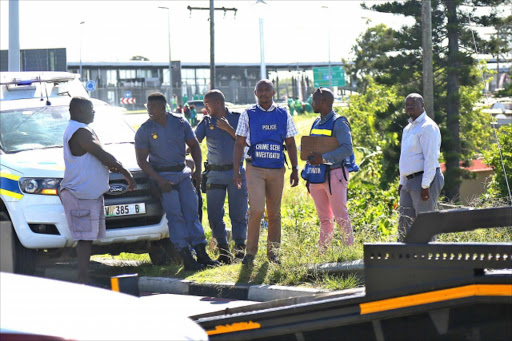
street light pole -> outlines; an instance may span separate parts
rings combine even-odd
[[[266,79],[267,77],[265,60],[264,45],[264,28],[263,11],[261,8],[259,12],[260,13],[259,22],[260,44],[260,78],[262,79]],[[265,1],[263,0],[257,0],[256,3],[257,6],[266,5]]]
[[[216,76],[215,63],[215,40],[214,21],[215,13],[214,0],[210,0],[210,6],[209,10],[210,18],[210,89],[214,89],[215,87]]]
[[[328,62],[329,82],[329,89],[333,90],[332,89],[332,77],[331,58],[331,22],[329,16],[328,17]],[[321,8],[323,8],[327,10],[328,12],[328,6],[321,6]]]
[[[266,66],[265,62],[264,43],[264,25],[263,18],[259,18],[259,22],[260,42],[260,78],[262,79],[266,79]]]
[[[85,24],[85,21],[81,21],[80,24],[80,64],[79,69],[80,77],[81,81],[83,81],[82,70],[82,46],[83,34],[83,30],[82,25]]]
[[[169,58],[169,86],[168,103],[172,103],[173,88],[172,81],[172,69],[171,48],[171,29],[170,25],[171,21],[171,12],[169,7],[159,6],[158,8],[162,9],[166,9],[168,12],[168,38]]]

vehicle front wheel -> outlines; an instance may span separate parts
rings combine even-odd
[[[11,221],[2,214],[0,223],[1,243],[1,257],[0,270],[6,272],[15,272],[15,273],[31,275],[35,273],[37,255],[35,250],[25,248],[19,240],[12,225]]]
[[[178,252],[169,239],[166,238],[152,243],[151,247],[149,251],[149,255],[153,265],[158,265],[158,266],[174,264],[179,264],[181,260]]]

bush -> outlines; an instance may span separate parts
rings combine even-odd
[[[495,143],[489,150],[484,152],[485,160],[487,164],[491,165],[495,172],[490,183],[487,197],[497,199],[504,198],[508,198],[509,194],[509,189],[507,189],[507,182],[505,176],[504,167],[507,175],[508,185],[512,186],[512,128],[511,124],[506,126],[501,126],[497,131],[497,138],[499,145]],[[508,200],[509,204],[512,204],[510,197]],[[502,162],[502,157],[503,159],[503,165]]]

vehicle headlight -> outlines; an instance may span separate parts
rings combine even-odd
[[[22,192],[31,194],[50,195],[57,195],[59,186],[62,179],[56,178],[21,178],[19,181]]]

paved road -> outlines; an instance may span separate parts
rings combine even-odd
[[[169,306],[169,309],[177,310],[183,313],[187,316],[191,316],[210,312],[223,310],[227,308],[233,308],[257,303],[261,303],[259,302],[245,301],[229,299],[218,298],[198,296],[177,295],[171,294],[164,294],[160,295],[143,296],[142,299],[146,301],[153,302],[160,304],[164,304]]]
[[[209,297],[166,294],[150,293],[141,293],[142,299],[157,304],[163,304],[174,310],[178,310],[189,316],[231,308],[253,304],[258,302],[247,301]],[[37,275],[42,277],[72,282],[76,279],[77,274],[76,270],[77,266],[75,258],[70,260],[62,261],[55,263],[42,264],[38,269]],[[116,265],[131,265],[136,266],[135,261],[134,264],[129,264],[130,261],[119,261],[112,259],[105,259],[91,262],[90,271],[90,275],[97,285],[105,289],[110,290],[110,277],[106,274],[109,267]],[[115,264],[115,262],[120,262],[120,264]]]

